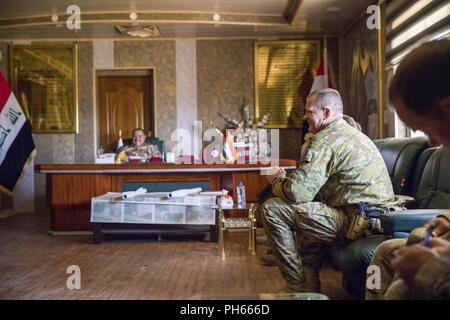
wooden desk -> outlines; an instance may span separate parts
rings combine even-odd
[[[90,222],[91,198],[110,192],[121,192],[125,184],[154,183],[172,182],[181,184],[186,182],[199,183],[208,183],[210,190],[218,190],[227,189],[235,200],[235,192],[237,184],[242,180],[246,186],[247,202],[255,202],[257,193],[267,184],[265,177],[260,174],[260,169],[269,167],[269,165],[255,164],[219,164],[215,165],[197,164],[179,164],[152,163],[148,164],[121,164],[117,165],[109,164],[35,164],[35,171],[46,175],[46,190],[47,204],[51,213],[50,230],[55,232],[62,231],[88,231],[93,229]],[[296,169],[296,160],[280,160],[279,165],[287,170]],[[229,212],[230,217],[239,217],[243,212]]]

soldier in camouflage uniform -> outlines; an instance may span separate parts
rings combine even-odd
[[[263,265],[270,266],[277,266],[275,259],[272,254],[272,249],[271,251],[270,246],[267,250],[266,254],[261,257],[261,261]],[[313,132],[307,132],[304,137],[304,142],[301,147],[300,155],[304,153],[309,146],[314,136]],[[357,129],[361,132],[361,127],[359,123],[355,121],[352,117],[344,114],[343,118],[348,124]],[[257,237],[256,240],[257,244],[262,244],[267,245],[267,237],[264,232],[264,235]],[[256,217],[258,222],[262,223],[260,212],[261,212],[260,208],[260,204],[258,204],[256,212]]]
[[[162,158],[160,151],[157,146],[145,143],[145,134],[143,130],[139,128],[133,129],[132,145],[124,148],[124,153],[125,151],[126,156],[139,156],[145,160],[149,159],[153,157],[157,157]]]
[[[298,168],[285,178],[283,170],[279,170],[267,179],[272,182],[273,194],[277,197],[267,200],[262,206],[263,224],[280,270],[287,283],[287,292],[320,292],[319,272],[321,264],[321,248],[323,244],[344,240],[349,226],[354,216],[358,213],[357,204],[361,201],[388,207],[394,204],[395,200],[391,182],[384,162],[377,148],[368,137],[342,119],[343,104],[338,91],[331,89],[323,89],[312,93],[308,96],[304,119],[308,121],[310,129],[314,136],[310,144],[300,159]],[[299,237],[300,248],[297,248],[295,236],[296,232]]]

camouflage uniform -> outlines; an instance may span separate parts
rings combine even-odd
[[[388,299],[406,299],[415,296],[421,296],[421,292],[409,292],[404,285],[401,280],[397,278],[395,273],[391,266],[390,262],[393,257],[393,252],[397,249],[409,243],[421,241],[421,239],[411,241],[412,237],[418,237],[422,238],[424,234],[423,228],[418,228],[413,231],[408,239],[396,239],[388,240],[380,244],[375,251],[371,261],[369,265],[377,265],[380,269],[380,289],[366,289],[365,300],[380,300],[385,299],[386,292],[389,287],[389,292],[386,297]],[[441,266],[445,266],[445,258],[443,259],[433,259],[434,262],[425,264],[419,271],[418,281],[422,283],[428,283],[432,287],[433,280],[440,284],[444,288],[444,282],[438,282],[436,275],[440,273]],[[450,231],[440,236],[440,238],[450,241]],[[439,215],[450,221],[450,213],[445,215]],[[448,264],[447,275],[450,270],[450,264]],[[447,286],[450,286],[450,280],[448,277]],[[447,299],[450,298],[448,290],[447,292]],[[439,291],[435,285],[433,288]]]
[[[270,245],[273,249],[279,268],[289,287],[305,282],[304,265],[316,269],[320,268],[321,260],[320,253],[322,244],[345,239],[348,227],[357,211],[357,204],[362,201],[387,206],[393,204],[395,200],[391,182],[384,162],[378,150],[369,138],[339,117],[319,132],[315,134],[310,144],[300,159],[298,168],[285,178],[276,178],[272,184],[273,193],[276,197],[268,200],[262,205],[263,221]],[[297,255],[295,236],[296,231],[299,237],[300,247]]]
[[[138,147],[130,146],[124,147],[124,151],[127,156],[139,156],[144,159],[149,159],[153,157],[162,157],[160,151],[156,145],[148,144],[144,143]]]
[[[395,281],[390,285],[385,294],[385,300],[410,300],[415,299],[426,300],[434,300],[441,299],[450,300],[450,259],[447,257],[440,256],[438,257],[434,257],[425,262],[416,273],[414,279],[414,288],[408,288],[401,278]]]

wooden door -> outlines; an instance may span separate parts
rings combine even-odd
[[[99,133],[99,145],[102,145],[105,151],[115,151],[117,143],[119,129],[122,130],[122,135],[123,139],[130,138],[133,129],[138,127],[143,128],[146,133],[153,132],[153,108],[151,96],[151,76],[99,76],[99,119],[98,123]]]

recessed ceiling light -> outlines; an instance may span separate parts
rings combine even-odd
[[[221,17],[220,14],[217,13],[213,15],[212,18],[214,21],[220,21]]]
[[[137,18],[137,13],[133,12],[131,14],[130,12],[129,18],[132,20],[136,20]]]
[[[331,7],[327,7],[326,10],[328,12],[335,12],[340,10],[342,9],[338,6],[329,6]]]
[[[51,21],[52,21],[55,27],[59,27],[63,26],[63,22],[60,22],[59,20],[59,16],[57,14],[53,14],[51,17]]]

